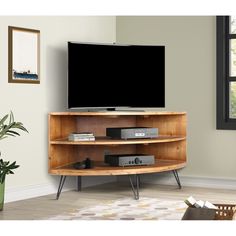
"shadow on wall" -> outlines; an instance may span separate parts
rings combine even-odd
[[[46,60],[42,60],[46,62],[46,65],[43,65],[41,69],[44,76],[42,79],[42,83],[46,83],[46,100],[48,107],[47,106],[48,111],[64,111],[67,107],[67,51],[66,47],[67,45],[65,42],[64,48],[49,46],[46,49]],[[43,73],[43,68],[46,68],[45,73]]]

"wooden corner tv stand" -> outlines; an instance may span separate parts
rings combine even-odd
[[[177,170],[186,166],[186,112],[158,112],[154,111],[140,112],[109,111],[107,112],[55,112],[49,114],[49,173],[53,175],[60,175],[61,177],[57,194],[58,199],[64,184],[66,176],[93,176],[116,175],[129,175],[131,184],[135,199],[139,198],[139,174],[154,173],[168,171],[173,171],[175,178],[180,189],[181,187],[180,181],[178,175]],[[148,139],[140,139],[116,140],[105,137],[107,127],[153,127],[158,128],[159,132],[158,138]],[[104,152],[107,151],[112,154],[133,154],[138,153],[147,154],[151,154],[155,156],[155,164],[147,166],[113,167],[104,163]],[[68,141],[68,135],[73,132],[93,132],[96,138],[95,141]],[[94,161],[94,167],[90,169],[74,169],[72,164],[83,160],[87,157]],[[136,186],[132,182],[131,175],[134,175],[136,180]]]

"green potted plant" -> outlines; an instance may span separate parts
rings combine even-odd
[[[21,122],[16,122],[14,121],[14,117],[12,112],[9,112],[11,113],[4,116],[4,117],[0,119],[0,140],[1,140],[10,136],[15,137],[21,135],[15,130],[21,130],[27,132],[28,132]],[[5,181],[6,175],[15,173],[11,170],[18,168],[19,166],[20,165],[16,165],[16,161],[15,161],[11,163],[9,161],[5,161],[2,159],[0,159],[0,211],[3,210],[4,202],[5,185]],[[1,154],[0,152],[0,156],[1,158]]]

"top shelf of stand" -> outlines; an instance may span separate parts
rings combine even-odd
[[[185,112],[177,112],[155,111],[144,111],[146,112],[140,111],[103,111],[99,112],[53,112],[49,114],[53,115],[76,116],[113,116],[120,116],[118,115],[126,116],[124,115],[130,116],[141,115],[145,116],[154,115],[184,115],[187,113]]]

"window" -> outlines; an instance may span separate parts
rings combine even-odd
[[[217,129],[236,129],[236,16],[218,16],[217,19]]]

